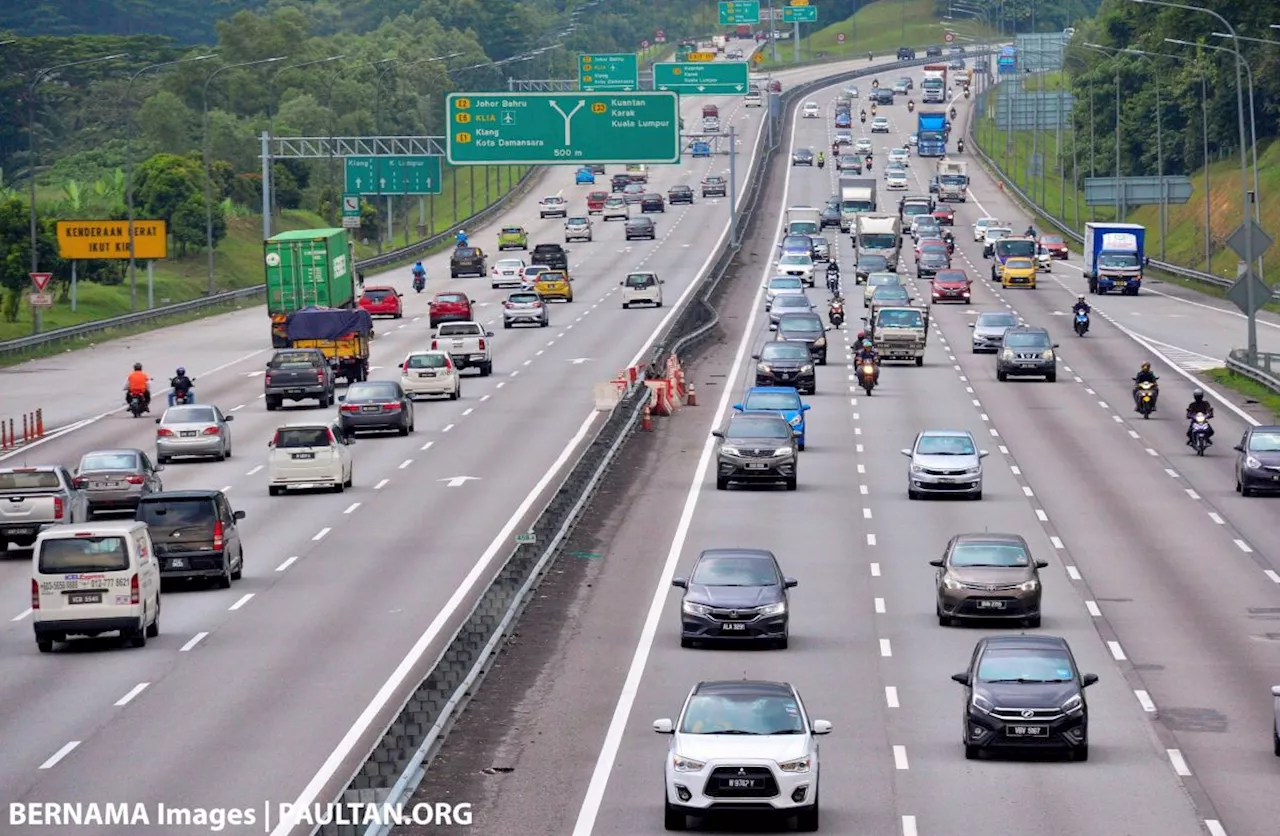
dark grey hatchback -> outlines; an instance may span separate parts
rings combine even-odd
[[[788,590],[797,586],[797,580],[783,576],[773,552],[757,549],[708,549],[700,554],[689,578],[673,578],[672,585],[685,590],[681,602],[681,646],[688,648],[701,641],[745,641],[766,642],[780,649],[786,649],[789,639],[789,601]]]
[[[1235,490],[1245,496],[1251,496],[1256,493],[1271,492],[1280,492],[1280,426],[1255,426],[1246,429],[1240,443],[1233,447],[1237,454]]]
[[[643,217],[631,217],[626,220],[624,229],[625,239],[629,241],[638,238],[647,238],[651,240],[656,240],[656,226],[651,218]]]
[[[813,360],[807,347],[794,342],[770,342],[763,345],[759,353],[752,356],[757,362],[755,377],[755,386],[793,386],[801,394],[816,394],[816,376]]]
[[[1056,382],[1056,358],[1054,349],[1058,348],[1045,328],[1018,326],[1005,331],[997,356],[996,375],[999,381],[1006,381],[1009,377],[1028,376],[1043,376],[1049,383]]]
[[[817,365],[826,365],[828,353],[826,334],[827,328],[816,313],[790,313],[779,317],[775,339],[779,341],[804,343]]]

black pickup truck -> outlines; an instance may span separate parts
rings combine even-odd
[[[568,271],[568,252],[559,244],[537,244],[534,248],[531,255],[531,264],[545,266],[551,270]]]
[[[318,398],[320,408],[328,408],[335,399],[335,375],[326,356],[319,349],[284,349],[276,351],[267,365],[264,380],[265,405],[268,411],[279,409],[284,400],[295,401]]]

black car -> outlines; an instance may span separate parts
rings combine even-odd
[[[816,394],[816,374],[812,358],[807,347],[795,342],[784,342],[772,341],[764,344],[759,353],[752,356],[757,362],[755,377],[755,386],[794,386],[800,394]]]
[[[932,278],[938,271],[950,268],[950,260],[945,247],[939,246],[925,246],[916,260],[916,267],[917,275],[922,278]]]
[[[611,191],[615,193],[621,193],[624,188],[632,183],[631,175],[623,174],[614,174],[611,179]]]
[[[412,400],[398,382],[380,380],[351,383],[345,395],[339,398],[339,424],[344,434],[349,437],[361,431],[395,431],[404,437],[414,430],[414,412]]]
[[[784,484],[787,490],[797,490],[797,462],[799,447],[794,431],[788,421],[780,415],[769,413],[748,413],[734,412],[724,429],[712,432],[719,441],[716,449],[717,473],[717,490],[727,490],[731,483]]]
[[[942,56],[942,46],[929,46],[926,51],[926,57],[930,58]]]
[[[544,266],[550,270],[568,271],[568,255],[563,246],[557,243],[549,244],[536,244],[530,256],[530,265]]]
[[[915,50],[908,47],[900,47],[897,51],[897,60],[914,60],[916,56]]]
[[[816,313],[783,314],[779,319],[775,335],[775,341],[801,343],[806,346],[817,365],[826,365],[828,351],[826,334],[827,328]]]
[[[640,203],[640,209],[642,213],[656,212],[665,213],[665,203],[664,199],[660,194],[654,193],[647,193],[642,196]]]
[[[702,640],[767,642],[780,649],[787,648],[789,635],[788,590],[797,586],[797,580],[783,576],[773,552],[761,549],[708,549],[699,554],[689,578],[678,577],[672,580],[673,586],[684,589],[681,605],[681,646],[687,648]]]
[[[1267,492],[1280,492],[1280,426],[1271,425],[1247,428],[1239,444],[1233,447],[1237,454],[1235,466],[1236,491],[1246,496]]]
[[[692,188],[686,185],[678,185],[670,188],[668,192],[667,201],[670,205],[686,204],[691,205],[694,203],[694,194]]]
[[[1007,635],[984,638],[977,643],[968,670],[951,676],[953,680],[965,686],[965,719],[962,738],[966,759],[977,760],[983,751],[1008,750],[1024,752],[1030,750],[1066,752],[1080,762],[1088,759],[1088,710],[1084,689],[1098,681],[1096,673],[1080,674],[1066,639],[1054,636]]]
[[[243,546],[237,522],[245,518],[245,511],[233,511],[226,494],[217,490],[186,490],[153,493],[142,499],[137,508],[135,519],[147,523],[155,555],[159,562],[162,580],[182,578],[202,578],[212,580],[220,588],[231,588],[232,582],[241,578],[244,566]]]
[[[1056,382],[1056,360],[1054,349],[1058,348],[1045,328],[1019,326],[1005,330],[1000,349],[996,352],[997,362],[996,374],[999,381],[1004,382],[1010,377],[1029,376],[1044,376],[1047,382]]]
[[[639,238],[646,238],[652,240],[656,240],[656,226],[651,218],[644,217],[629,218],[625,223],[625,237],[627,241]]]
[[[486,276],[488,271],[485,254],[478,247],[456,247],[452,253],[450,259],[450,273],[452,278],[457,278],[464,275]]]
[[[727,196],[727,180],[722,176],[706,176],[701,182],[701,193],[703,198],[712,197],[723,197]]]
[[[792,166],[798,166],[803,165],[812,167],[815,163],[815,156],[813,150],[809,148],[796,148],[792,154]]]
[[[840,207],[828,205],[823,208],[820,217],[820,228],[823,229],[834,227],[839,228],[841,225],[841,216]]]
[[[870,99],[872,103],[878,106],[894,104],[894,94],[891,88],[876,88],[871,91]]]
[[[1272,687],[1272,691],[1275,716],[1273,722],[1273,740],[1274,754],[1280,758],[1280,685]]]
[[[880,272],[891,272],[887,257],[878,254],[858,252],[855,270],[855,279],[857,284],[864,284],[871,273]]]
[[[605,164],[593,163],[585,166],[594,174],[597,175],[604,175],[606,172]]]

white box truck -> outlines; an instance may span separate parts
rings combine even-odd
[[[967,202],[967,190],[969,183],[967,172],[967,162],[947,159],[944,158],[937,163],[937,172],[938,183],[937,200],[942,201],[950,201]]]
[[[841,223],[841,231],[851,231],[854,227],[854,219],[861,213],[874,213],[877,209],[877,181],[873,178],[841,177],[838,182],[838,191],[840,199]]]
[[[818,208],[803,206],[793,206],[786,210],[787,223],[786,228],[786,235],[821,235],[821,212]]]
[[[901,222],[897,216],[890,215],[858,214],[856,224],[856,235],[853,243],[858,253],[876,254],[884,256],[888,265],[888,269],[896,272],[900,255],[901,241]]]

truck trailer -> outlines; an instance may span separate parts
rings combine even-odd
[[[267,290],[267,306],[272,325],[272,346],[280,349],[290,345],[287,326],[289,316],[299,310],[310,307],[355,309],[357,290],[352,248],[348,242],[346,231],[340,228],[283,231],[264,242],[265,281]]]
[[[840,200],[841,224],[841,231],[853,231],[856,217],[860,214],[877,212],[877,181],[873,178],[840,177],[838,181],[838,192]]]
[[[923,111],[918,114],[917,129],[917,153],[919,157],[943,157],[947,154],[946,141],[946,130],[947,122],[946,113],[939,111]]]
[[[1147,261],[1145,254],[1145,227],[1137,224],[1119,223],[1086,223],[1083,253],[1085,265],[1084,271],[1091,293],[1104,294],[1112,290],[1118,290],[1127,295],[1138,295]]]

